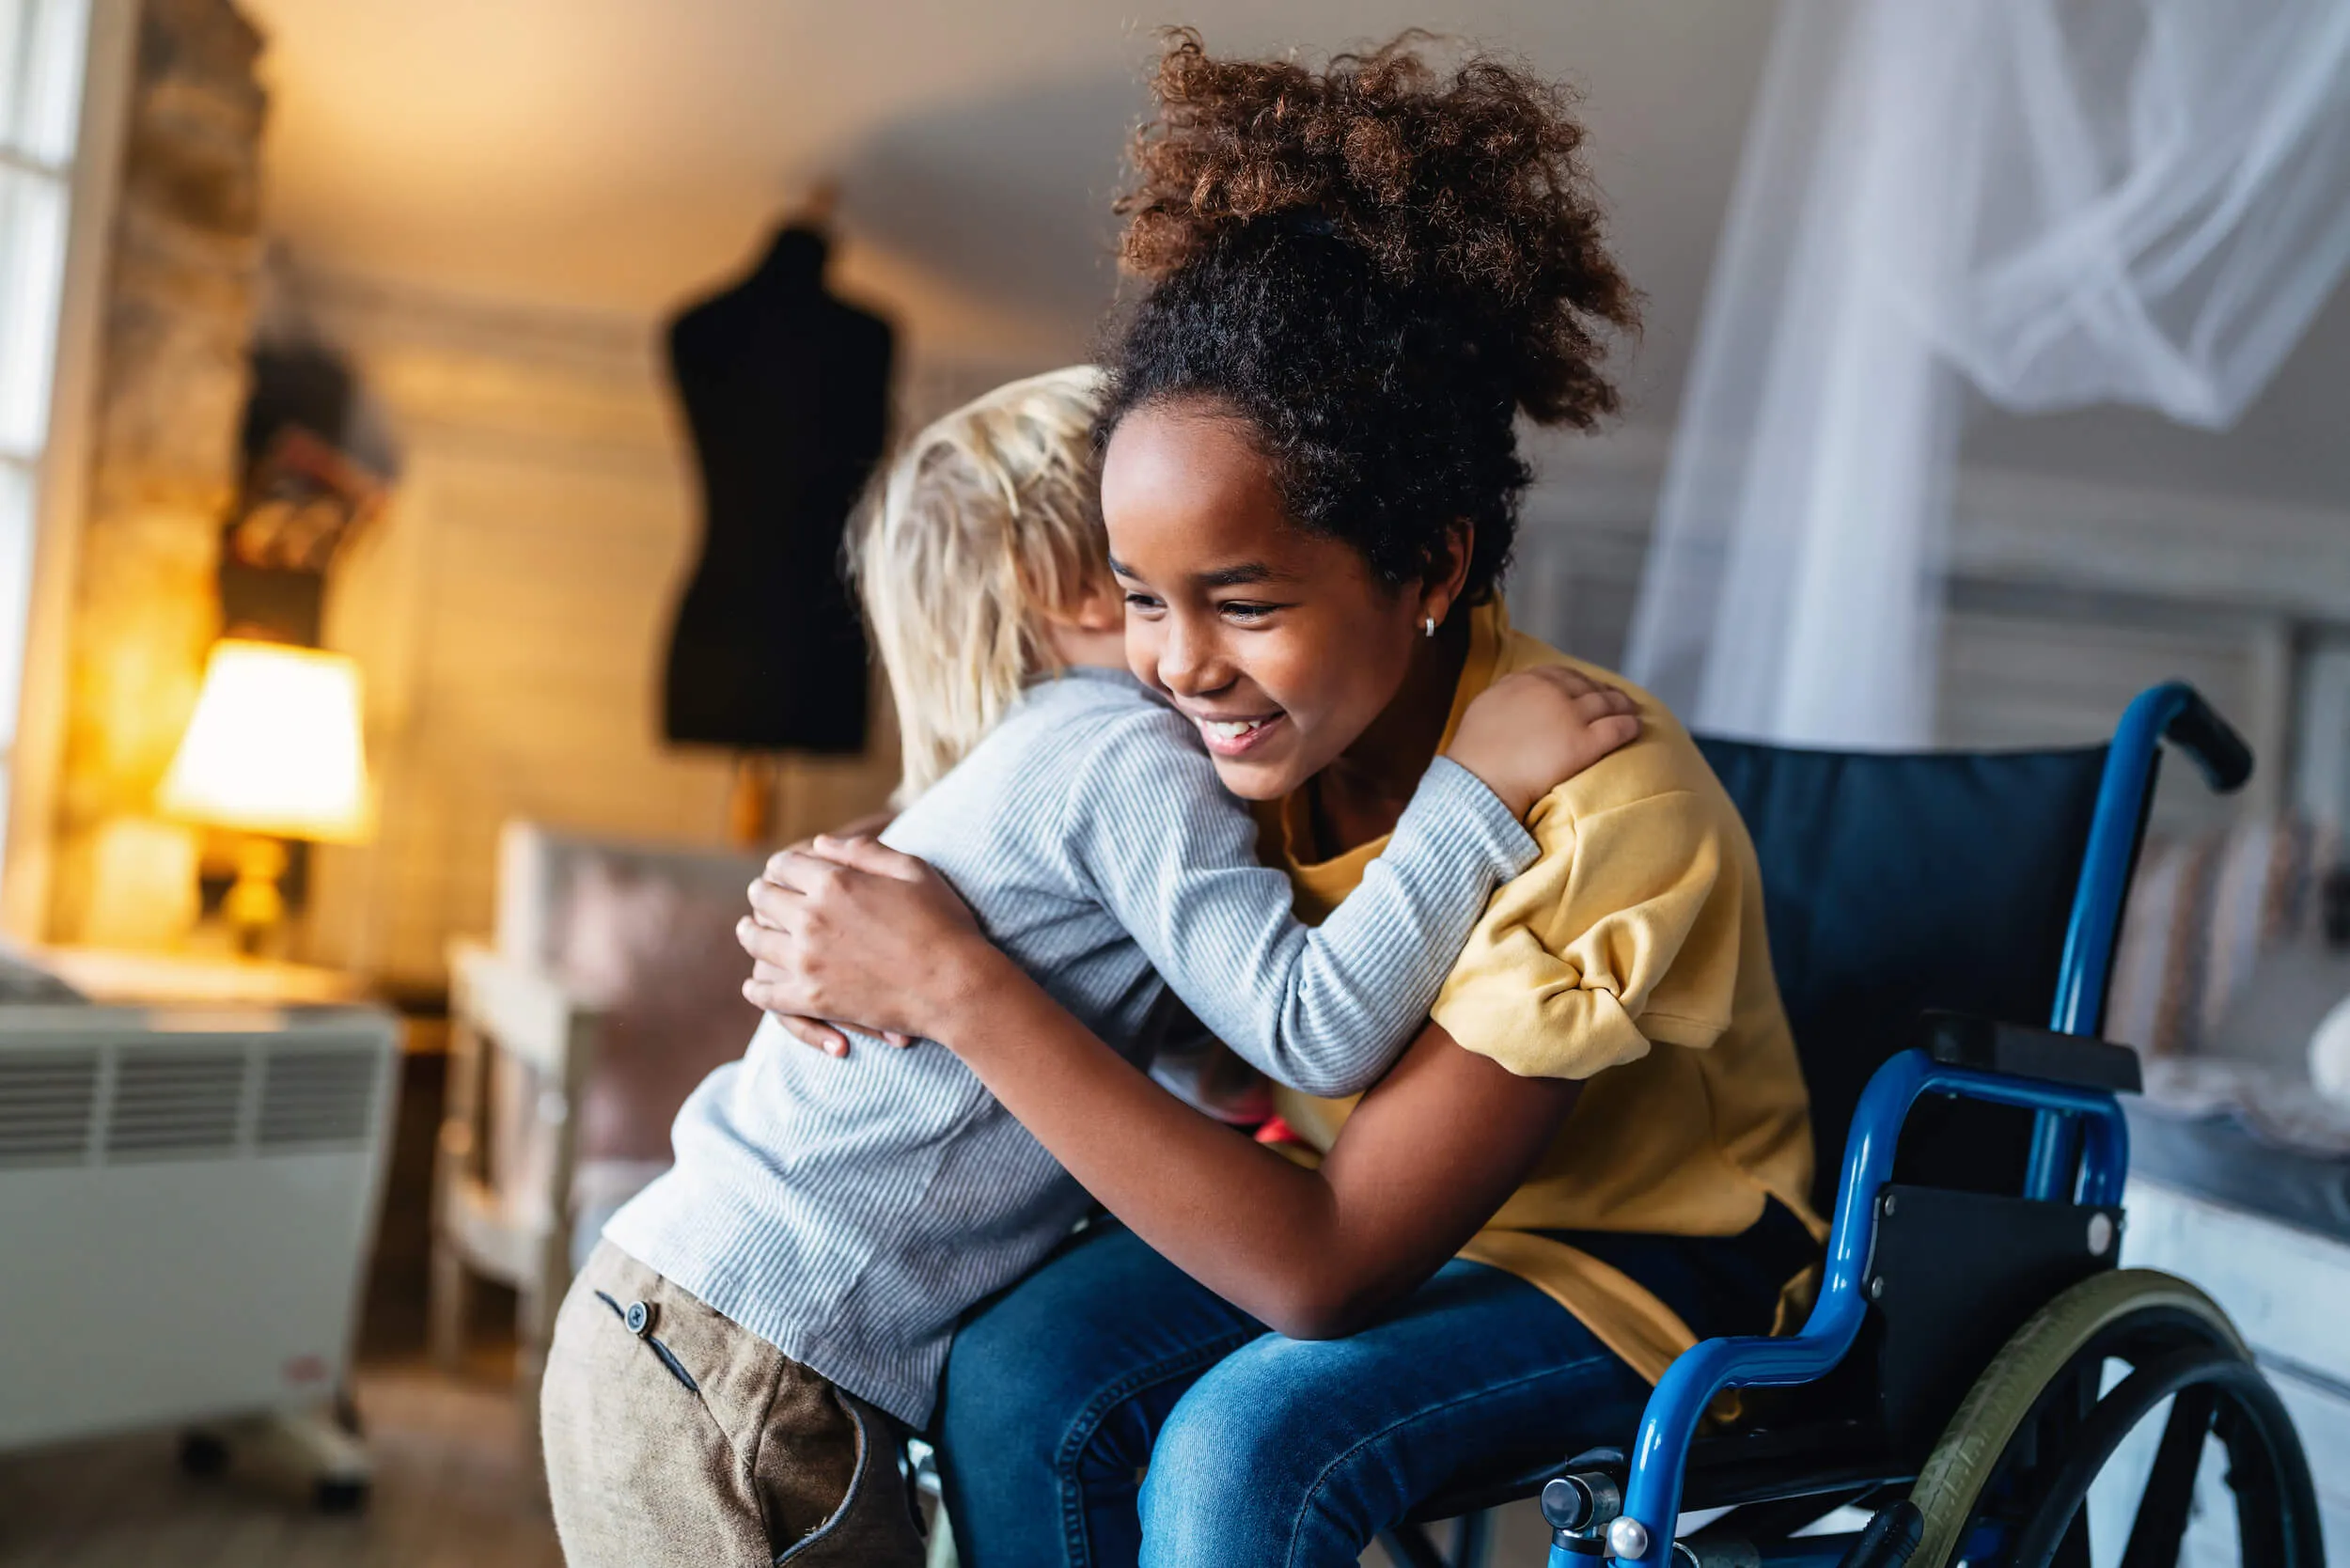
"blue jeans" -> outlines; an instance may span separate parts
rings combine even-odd
[[[948,1503],[964,1568],[1229,1568],[1235,1564],[1332,1568],[1354,1564],[1377,1531],[1456,1480],[1488,1476],[1603,1443],[1628,1443],[1650,1388],[1567,1312],[1531,1285],[1488,1266],[1454,1261],[1380,1323],[1346,1340],[1297,1342],[1271,1333],[1190,1279],[1123,1229],[1109,1226],[1089,1234],[973,1317],[957,1334],[936,1427]]]

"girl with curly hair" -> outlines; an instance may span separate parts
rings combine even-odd
[[[1287,879],[1257,859],[1255,823],[1221,784],[1198,733],[1126,669],[1121,593],[1108,567],[1091,428],[1100,410],[1098,371],[1076,367],[1002,386],[937,420],[904,445],[854,526],[850,559],[899,714],[905,768],[888,842],[936,860],[1002,949],[1131,1060],[1150,1062],[1170,990],[1242,1058],[1281,1082],[1328,1095],[1366,1089],[1407,1045],[1492,892],[1540,853],[1520,819],[1554,784],[1637,734],[1629,698],[1570,670],[1529,671],[1480,693],[1406,807],[1364,895],[1312,931],[1298,921]],[[915,1568],[923,1555],[895,1466],[900,1427],[927,1423],[956,1319],[1046,1256],[1086,1211],[1086,1196],[951,1054],[868,1043],[838,1063],[789,1043],[809,1021],[772,1018],[688,1099],[674,1125],[675,1165],[611,1217],[559,1311],[543,1380],[540,1424],[553,1513],[571,1568],[798,1564],[802,1568]]]
[[[778,857],[755,897],[753,998],[776,1011],[853,1019],[943,1043],[1116,1215],[964,1324],[949,1357],[939,1426],[950,1509],[966,1566],[1350,1564],[1379,1530],[1454,1483],[1536,1472],[1588,1445],[1627,1441],[1653,1378],[1698,1336],[1769,1330],[1801,1309],[1823,1225],[1807,1205],[1813,1158],[1805,1089],[1767,956],[1756,856],[1737,812],[1679,723],[1637,691],[1641,736],[1550,792],[1528,818],[1541,857],[1496,895],[1402,1059],[1359,1102],[1284,1098],[1278,1150],[1210,1123],[1166,1096],[994,949],[948,886],[917,860],[859,841]],[[1146,286],[1116,337],[1097,434],[1111,567],[1125,593],[1127,663],[1201,733],[1225,787],[1256,806],[1261,852],[1317,919],[1355,893],[1418,780],[1475,695],[1513,671],[1574,664],[1511,628],[1496,595],[1526,483],[1515,420],[1587,429],[1615,409],[1605,350],[1635,322],[1635,294],[1605,249],[1574,119],[1556,88],[1489,58],[1438,71],[1413,36],[1326,67],[1217,58],[1179,32],[1157,68],[1157,116],[1138,133],[1122,259]]]

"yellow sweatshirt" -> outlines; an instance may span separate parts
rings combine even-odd
[[[1446,745],[1470,699],[1506,673],[1568,664],[1625,691],[1639,705],[1641,738],[1555,789],[1528,816],[1541,858],[1494,896],[1431,1013],[1461,1043],[1520,1074],[1588,1079],[1584,1094],[1533,1174],[1460,1256],[1507,1269],[1547,1292],[1652,1382],[1695,1337],[1675,1312],[1622,1273],[1541,1230],[1728,1237],[1746,1231],[1775,1196],[1820,1239],[1826,1231],[1808,1200],[1814,1159],[1806,1090],[1768,958],[1758,861],[1737,811],[1679,721],[1645,692],[1512,631],[1498,603],[1472,611],[1472,642],[1446,729]],[[1297,794],[1262,810],[1266,858],[1291,874],[1301,917],[1317,921],[1355,888],[1384,838],[1318,864],[1297,860],[1307,802]],[[1281,1092],[1276,1102],[1297,1133],[1326,1152],[1353,1104]],[[1814,1281],[1808,1272],[1781,1293],[1780,1325],[1806,1305]]]

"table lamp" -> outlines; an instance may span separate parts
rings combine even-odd
[[[364,839],[371,825],[361,724],[361,678],[355,663],[346,656],[301,647],[231,638],[214,644],[192,719],[160,791],[158,803],[166,815],[244,835],[237,857],[238,876],[221,910],[244,951],[257,951],[286,913],[278,880],[288,865],[284,839],[349,843]]]

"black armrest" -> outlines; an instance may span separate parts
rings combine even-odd
[[[1949,1012],[1928,1011],[1919,1015],[1917,1044],[1937,1062],[2008,1075],[2135,1094],[2143,1090],[2138,1056],[2129,1048],[2100,1040]]]

